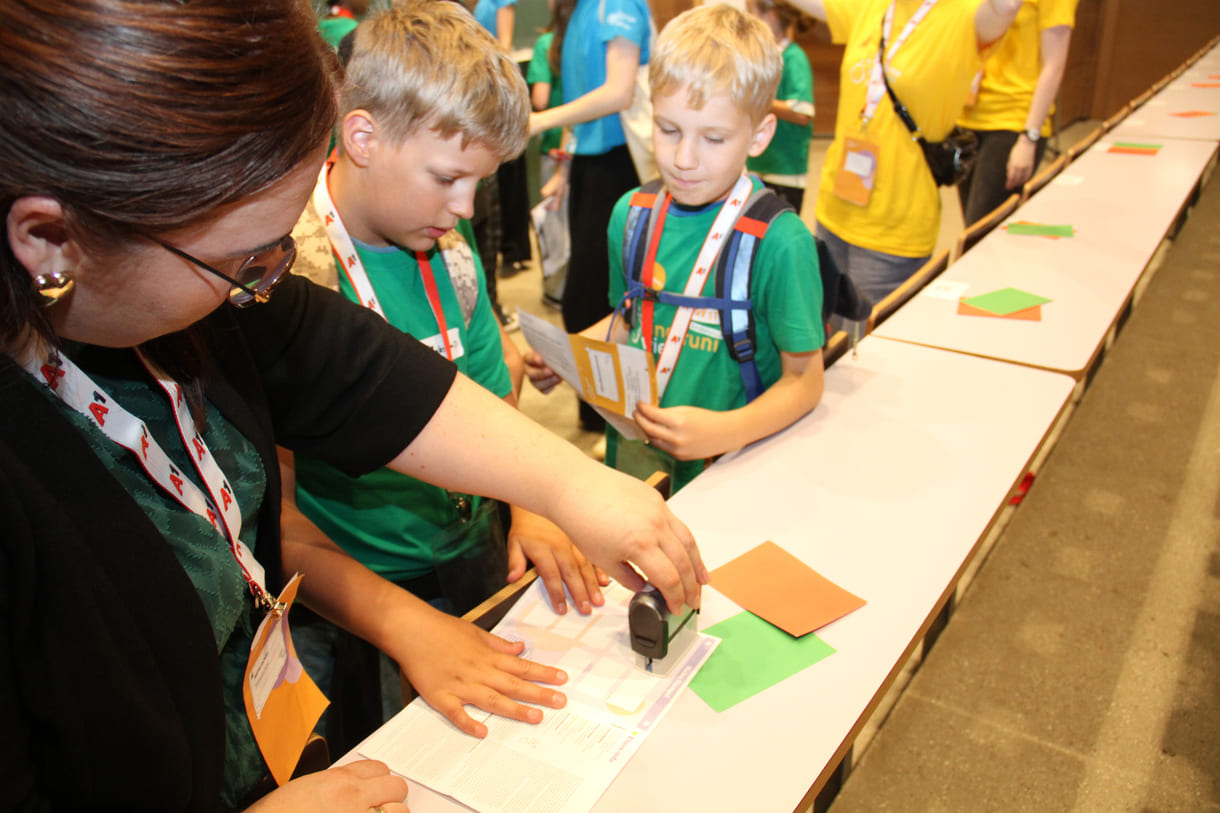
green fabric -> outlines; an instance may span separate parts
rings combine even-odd
[[[337,50],[340,43],[345,36],[357,27],[358,21],[347,17],[337,16],[323,19],[319,21],[319,30],[324,40],[333,48]]]
[[[253,637],[253,618],[258,615],[246,582],[228,546],[209,521],[183,508],[147,475],[134,454],[107,438],[92,422],[47,392],[53,401],[85,437],[104,464],[159,529],[195,587],[212,624],[219,655],[225,706],[226,750],[222,803],[234,808],[267,771],[245,711],[241,687]],[[205,488],[182,442],[166,395],[146,374],[133,352],[85,348],[70,354],[102,390],[148,425],[149,431],[186,478]],[[209,403],[203,438],[231,485],[243,516],[240,539],[252,551],[256,550],[257,519],[267,484],[257,450]]]
[[[526,78],[527,84],[531,86],[540,82],[548,83],[551,89],[548,104],[548,109],[563,104],[562,84],[559,76],[552,71],[547,56],[553,37],[553,31],[541,34],[535,44],[532,58],[527,71]],[[540,153],[547,154],[551,149],[560,148],[563,128],[553,128],[543,132],[540,136]]]
[[[807,173],[809,148],[813,130],[812,120],[806,127],[791,122],[778,120],[774,137],[762,155],[747,159],[747,165],[750,170],[764,175],[802,175]],[[814,103],[812,71],[807,57],[802,49],[794,43],[789,43],[783,53],[783,70],[776,96],[777,100]]]
[[[810,231],[795,213],[785,211],[772,223],[755,256],[750,283],[756,338],[756,360],[764,388],[774,384],[783,372],[779,352],[806,353],[818,350],[825,342],[821,318],[822,296],[816,251]],[[718,311],[698,310],[691,322],[684,346],[660,406],[690,405],[718,411],[737,409],[747,403],[739,366],[724,346]],[[656,258],[667,291],[683,293],[696,258],[722,204],[718,202],[695,210],[671,203]],[[623,238],[632,193],[628,193],[616,203],[609,226],[610,304],[616,306],[626,290],[622,260]],[[654,355],[658,353],[678,308],[657,302],[654,308]],[[675,492],[702,470],[702,460],[673,464],[675,478],[672,488]],[[610,432],[607,443],[607,464],[619,467],[618,434]],[[636,347],[644,346],[638,319],[634,319],[628,343]],[[621,460],[642,456],[664,460],[664,453],[651,449],[625,454]],[[715,295],[714,274],[709,274],[702,295]],[[652,473],[622,468],[638,476]],[[755,189],[762,188],[758,178],[751,178]]]
[[[463,524],[463,513],[454,497],[444,490],[385,468],[355,479],[316,459],[300,455],[296,457],[297,499],[301,510],[348,553],[377,573],[398,583],[428,574],[436,563],[459,557],[482,542]],[[486,293],[484,274],[476,253],[475,260],[479,297],[468,329],[464,323],[460,304],[438,249],[427,252],[442,306],[459,370],[500,398],[511,392],[511,381],[504,360],[498,324]],[[438,324],[430,307],[415,254],[392,247],[378,248],[356,243],[358,253],[389,323],[435,347],[439,344]],[[340,273],[340,292],[351,301],[358,301],[350,282]],[[463,220],[458,229],[469,245],[475,245],[469,224]],[[467,508],[476,510],[482,499],[473,497]]]

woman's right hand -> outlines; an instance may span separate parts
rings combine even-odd
[[[372,760],[362,760],[339,767],[332,768],[295,779],[278,788],[247,809],[246,813],[364,813],[380,809],[384,813],[408,813],[406,799],[408,787],[404,779],[391,773],[383,762]]]
[[[536,351],[530,350],[524,354],[525,371],[532,384],[542,393],[548,393],[560,383],[561,379],[545,362]]]

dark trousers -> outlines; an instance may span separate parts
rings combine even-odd
[[[978,156],[972,171],[957,187],[962,206],[964,222],[968,226],[987,215],[1014,193],[1021,189],[1006,189],[1008,157],[1020,134],[1012,131],[999,130],[995,131],[974,131],[978,138]],[[1036,143],[1034,165],[1035,174],[1045,152],[1046,144],[1044,139]]]
[[[501,241],[500,247],[501,261],[507,269],[515,263],[527,261],[532,257],[529,235],[530,213],[528,186],[528,172],[525,154],[516,158],[503,163],[497,171],[501,225],[500,235]]]
[[[573,157],[569,179],[571,254],[562,303],[562,312],[565,329],[570,333],[578,332],[597,322],[612,310],[608,303],[609,271],[607,228],[614,205],[622,195],[640,184],[627,147],[622,145],[600,155],[577,155]],[[580,407],[581,424],[587,429],[598,430],[603,424],[601,417],[582,400]]]

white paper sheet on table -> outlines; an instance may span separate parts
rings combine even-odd
[[[636,440],[643,438],[643,433],[631,419],[637,402],[658,403],[654,360],[641,348],[589,339],[568,333],[525,311],[518,309],[519,325],[528,343],[559,376],[576,390],[578,396],[593,406],[626,438]]]
[[[419,698],[371,736],[358,750],[362,757],[382,760],[394,771],[484,813],[531,813],[583,813],[592,807],[714,650],[720,639],[700,634],[683,660],[665,679],[638,670],[628,637],[627,605],[632,593],[614,582],[603,591],[607,602],[590,616],[554,614],[538,579],[494,630],[498,635],[527,644],[523,656],[565,670],[567,703],[563,710],[544,709],[544,722],[532,725],[492,716],[467,706],[466,711],[489,726],[488,736],[481,740],[462,733]]]

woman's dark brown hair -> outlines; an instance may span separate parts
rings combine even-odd
[[[314,16],[305,0],[5,0],[0,5],[0,148],[6,167],[0,174],[0,211],[6,215],[17,197],[48,195],[65,207],[71,236],[87,247],[116,248],[139,232],[169,231],[203,221],[220,206],[236,203],[272,185],[326,140],[336,110],[326,47],[317,34]],[[31,289],[29,275],[16,263],[5,233],[0,265],[0,349],[8,347],[31,326],[51,338]]]

